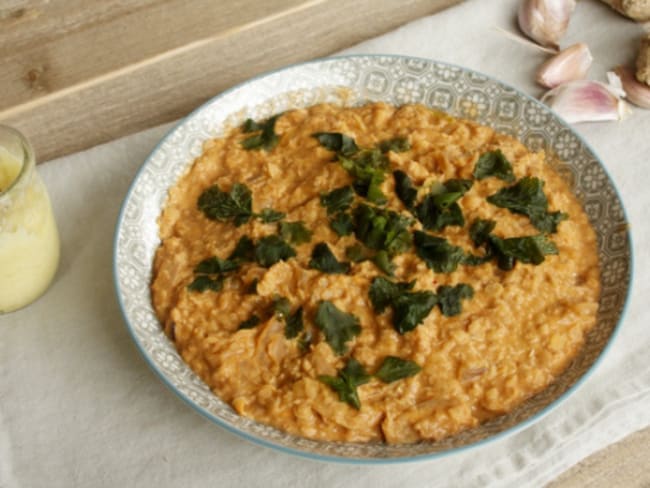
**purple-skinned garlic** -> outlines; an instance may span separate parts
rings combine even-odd
[[[588,47],[585,43],[577,43],[563,50],[543,63],[537,71],[536,80],[539,84],[548,88],[553,88],[567,82],[585,78],[593,60],[592,56]]]
[[[521,29],[526,35],[541,45],[551,47],[558,49],[558,45],[560,40],[564,35],[568,27],[570,17],[574,10],[576,5],[575,0],[522,0],[519,6],[518,15],[518,22]]]
[[[616,80],[610,78],[610,84],[589,80],[578,80],[562,84],[546,93],[541,100],[561,116],[569,123],[590,122],[620,120],[628,113],[629,107],[622,98],[625,94],[621,87],[615,84]]]
[[[623,66],[619,66],[613,71],[620,79],[622,87],[626,94],[627,100],[641,108],[650,109],[650,86],[639,82],[635,77],[631,69]]]

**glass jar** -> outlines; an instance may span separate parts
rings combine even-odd
[[[0,125],[0,313],[10,312],[29,304],[43,294],[54,277],[59,262],[59,237],[47,190],[36,170],[33,151],[28,141],[17,131],[9,127]]]

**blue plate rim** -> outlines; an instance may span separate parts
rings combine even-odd
[[[421,57],[390,54],[347,54],[294,63],[262,73],[235,85],[204,102],[185,117],[175,123],[155,146],[136,172],[122,202],[115,226],[113,245],[113,276],[114,292],[126,327],[134,343],[147,364],[164,384],[196,412],[232,434],[258,445],[299,457],[322,462],[358,465],[379,465],[413,463],[440,459],[452,455],[466,452],[514,435],[530,427],[544,418],[576,392],[593,374],[600,365],[616,340],[627,313],[634,280],[634,267],[633,238],[629,223],[626,230],[628,251],[630,256],[628,269],[629,279],[624,302],[617,322],[612,331],[606,344],[584,374],[556,399],[520,423],[479,441],[450,449],[411,456],[384,458],[354,458],[307,452],[271,442],[233,427],[207,410],[195,403],[178,389],[154,363],[134,332],[134,328],[126,314],[119,287],[117,263],[118,240],[126,206],[141,175],[159,149],[177,131],[180,126],[211,106],[220,99],[241,88],[277,73],[293,68],[337,60],[367,58],[392,58],[439,64],[477,75],[502,85],[528,100],[542,106],[551,113],[576,137],[581,141],[594,157],[606,175],[617,199],[621,204],[624,221],[629,221],[623,200],[607,168],[589,143],[568,123],[558,114],[538,100],[515,87],[494,77],[460,65]]]

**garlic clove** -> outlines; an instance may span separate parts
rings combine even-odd
[[[559,41],[565,33],[568,27],[570,17],[574,10],[576,5],[575,0],[522,0],[519,6],[518,17],[518,22],[521,30],[529,37],[544,46],[558,48]]]
[[[543,63],[538,70],[536,77],[536,81],[543,86],[553,88],[567,82],[585,78],[587,72],[592,64],[593,58],[588,47],[585,43],[577,43],[563,50]]]
[[[578,80],[562,84],[546,93],[541,100],[567,121],[571,123],[619,120],[629,113],[629,107],[621,98],[626,94],[619,87],[612,85],[590,80]]]
[[[622,87],[626,94],[628,100],[632,103],[642,108],[650,109],[650,86],[639,82],[634,76],[631,69],[623,66],[615,68],[614,73],[619,77]]]

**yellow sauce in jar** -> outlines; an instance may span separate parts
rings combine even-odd
[[[22,167],[22,165],[20,161],[8,153],[5,149],[0,147],[0,192],[3,192],[8,189],[18,176]]]
[[[29,304],[41,295],[47,288],[55,274],[59,259],[59,237],[50,202],[46,189],[34,167],[34,163],[29,151],[25,151],[24,161],[0,145],[0,313],[10,312]]]

